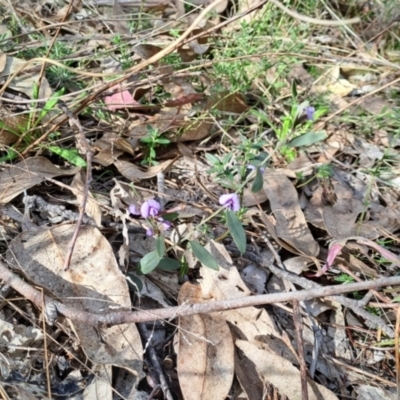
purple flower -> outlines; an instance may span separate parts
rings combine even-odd
[[[129,214],[134,215],[140,215],[140,212],[138,208],[135,204],[131,204],[128,209],[129,213]]]
[[[152,199],[143,203],[141,207],[141,216],[144,218],[148,218],[149,216],[153,217],[158,215],[159,211],[161,210],[161,206],[160,203],[153,199]]]
[[[240,207],[239,196],[235,193],[231,193],[233,194],[229,194],[221,195],[219,199],[219,203],[229,209],[236,212],[239,211]]]
[[[315,108],[311,106],[307,106],[309,107],[306,107],[305,112],[306,110],[307,119],[310,121],[314,121],[314,118]]]
[[[154,234],[154,232],[152,228],[148,228],[146,231],[146,235],[149,236],[153,236]]]
[[[257,167],[251,164],[247,165],[247,168],[253,171],[253,169],[254,171]],[[263,167],[259,167],[259,169],[262,175],[265,171],[265,168]]]
[[[162,225],[163,229],[166,230],[170,229],[172,225],[170,221],[161,219]]]

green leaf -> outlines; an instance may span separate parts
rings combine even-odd
[[[158,236],[156,240],[156,250],[157,254],[161,259],[164,255],[165,251],[165,240],[163,236]]]
[[[140,261],[140,269],[143,274],[147,274],[153,271],[158,265],[161,259],[158,255],[156,251],[152,251],[143,257]]]
[[[140,278],[135,275],[131,272],[126,275],[126,279],[130,290],[136,292],[141,292],[142,288],[143,288],[143,284]]]
[[[256,170],[256,176],[253,182],[251,190],[254,193],[256,193],[262,190],[263,186],[263,179],[262,174],[259,167]]]
[[[203,264],[207,267],[214,270],[219,270],[219,266],[218,266],[217,262],[211,253],[198,243],[193,241],[189,241],[193,253],[196,258]]]
[[[328,135],[327,134],[326,132],[309,132],[296,138],[289,142],[287,145],[291,147],[295,147],[308,146],[326,139]]]
[[[393,298],[392,303],[399,302],[400,302],[400,296],[395,296],[397,297]]]
[[[181,266],[181,263],[177,260],[169,258],[162,258],[157,267],[159,269],[166,271],[178,270]]]
[[[160,144],[169,144],[171,143],[169,139],[165,138],[157,138],[157,143]]]
[[[173,221],[179,217],[179,214],[176,212],[171,212],[173,213],[162,214],[162,218],[165,220],[169,221]]]
[[[227,226],[230,233],[235,243],[241,254],[245,253],[246,247],[246,237],[244,229],[241,222],[237,216],[234,212],[230,210],[226,210],[226,216]]]
[[[72,164],[75,165],[79,167],[86,167],[86,161],[81,157],[76,149],[67,149],[56,146],[48,146],[47,149],[63,158]]]
[[[295,80],[293,80],[292,83],[291,87],[292,97],[296,99],[298,94],[297,89],[297,85]]]
[[[41,112],[37,121],[36,120],[36,125],[46,116],[48,112],[52,110],[57,103],[59,99],[59,97],[63,95],[65,90],[64,91],[64,88],[61,89],[52,95],[46,103],[43,110]]]

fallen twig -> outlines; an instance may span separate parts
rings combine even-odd
[[[82,201],[79,207],[79,216],[76,225],[74,233],[69,244],[66,257],[64,263],[64,270],[68,270],[72,256],[74,248],[84,216],[87,200],[89,192],[89,187],[91,180],[92,176],[91,172],[92,164],[92,154],[89,146],[87,142],[83,128],[79,120],[68,108],[65,103],[60,101],[58,104],[61,109],[68,117],[71,123],[77,127],[78,131],[76,138],[77,148],[80,153],[86,156],[86,178],[82,200]]]
[[[39,307],[44,307],[47,302],[52,302],[60,314],[74,321],[79,321],[91,326],[109,327],[115,325],[160,320],[168,320],[175,317],[222,311],[260,305],[286,302],[295,300],[299,301],[328,296],[336,300],[337,294],[373,289],[385,286],[395,286],[400,285],[400,276],[342,285],[319,287],[307,290],[253,296],[217,301],[212,301],[204,303],[186,304],[175,307],[160,309],[103,313],[90,313],[64,305],[62,302],[54,300],[47,296],[43,299],[41,293],[10,270],[4,263],[0,261],[0,277],[6,285],[8,285]],[[386,327],[387,334],[392,337],[393,332]]]
[[[301,386],[302,392],[302,400],[309,400],[308,391],[307,368],[306,363],[304,357],[304,345],[302,333],[302,322],[299,303],[298,301],[293,301],[293,319],[295,327],[296,334],[297,352],[300,365]]]
[[[394,338],[394,330],[387,325],[381,318],[368,312],[361,306],[359,301],[336,295],[337,293],[327,299],[335,301],[350,309],[356,314],[383,330],[390,338]],[[255,262],[267,268],[278,277],[293,283],[305,289],[311,290],[315,288],[324,288],[317,283],[283,270],[269,263],[265,263],[263,259],[255,254],[246,252],[243,257]],[[237,249],[232,246],[226,246],[231,253],[239,255]],[[330,287],[336,287],[335,285]],[[375,287],[371,288],[375,290]]]

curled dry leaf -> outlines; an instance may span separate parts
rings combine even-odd
[[[29,158],[14,165],[7,166],[0,174],[0,204],[5,204],[20,194],[25,190],[30,188],[46,180],[46,178],[53,178],[57,176],[68,175],[74,175],[80,168],[63,169],[59,168],[53,164],[47,159],[43,157],[35,157],[33,158]]]
[[[46,293],[55,298],[61,299],[66,305],[89,312],[98,313],[113,309],[130,310],[131,304],[129,290],[125,279],[119,268],[110,245],[97,228],[90,226],[81,227],[69,269],[64,271],[64,261],[70,241],[75,229],[75,225],[62,225],[36,232],[28,231],[24,232],[12,241],[7,257],[10,264],[22,268],[24,275],[36,285],[45,288]],[[141,375],[142,367],[142,349],[140,337],[134,324],[125,324],[105,329],[101,331],[102,340],[99,340],[99,333],[94,327],[70,321],[86,354],[94,363],[115,365],[129,370],[137,376]]]
[[[170,167],[175,160],[169,160],[159,164],[155,166],[149,167],[146,172],[142,170],[134,164],[127,161],[121,161],[117,160],[114,164],[118,170],[123,176],[131,181],[135,181],[143,179],[149,179],[157,175],[158,173],[163,172],[169,167]]]
[[[270,202],[271,210],[276,220],[276,224],[275,229],[277,237],[289,244],[301,254],[316,258],[319,252],[319,245],[314,239],[309,229],[303,213],[300,206],[298,195],[291,181],[282,173],[278,171],[268,169],[264,174],[264,189]]]
[[[93,150],[98,152],[93,158],[93,161],[100,164],[104,166],[108,166],[114,163],[115,158],[116,159],[125,152],[133,155],[134,151],[131,145],[126,139],[119,137],[113,132],[106,132],[101,138],[95,141],[92,146]]]
[[[180,317],[179,322],[179,346],[177,363],[180,386],[185,400],[224,400],[228,395],[232,384],[234,371],[234,347],[230,330],[224,319],[220,318],[218,313],[212,314],[202,314],[186,317]],[[178,298],[178,304],[203,302],[201,287],[187,282],[182,286]]]
[[[25,94],[32,99],[34,98],[34,89],[39,82],[40,72],[40,68],[35,72],[22,72],[26,67],[31,69],[34,64],[27,64],[27,61],[7,55],[0,51],[0,81],[3,78],[7,78],[15,73],[19,72],[17,76],[12,81],[8,86],[11,89]],[[40,82],[40,86],[38,98],[41,99],[48,99],[52,94],[52,90],[46,78],[41,76]]]

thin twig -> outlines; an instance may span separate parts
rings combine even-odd
[[[267,268],[278,277],[293,283],[305,289],[311,290],[317,288],[324,288],[317,283],[302,277],[295,275],[264,261],[264,260],[255,254],[246,252],[243,257],[255,262]],[[380,317],[371,314],[361,307],[359,301],[347,298],[343,296],[334,295],[327,298],[337,302],[353,311],[356,314],[368,321],[372,324],[382,329],[390,338],[394,338],[394,330],[387,325]],[[226,246],[230,253],[239,255],[239,253],[235,247],[231,246]]]
[[[349,284],[321,287],[295,292],[287,292],[252,296],[233,299],[192,304],[186,304],[174,307],[160,309],[103,313],[91,313],[67,306],[45,295],[45,302],[53,303],[60,314],[74,321],[84,322],[89,326],[107,327],[124,324],[160,320],[167,320],[177,317],[235,309],[253,306],[286,302],[295,300],[300,301],[323,297],[327,297],[336,300],[337,294],[373,289],[386,286],[400,286],[400,276],[381,278],[376,280]],[[7,268],[5,264],[0,261],[0,278],[8,285],[39,307],[45,306],[40,292]],[[394,333],[385,326],[388,336],[394,337]]]
[[[304,345],[302,333],[302,322],[300,310],[299,303],[298,301],[293,301],[293,319],[295,327],[297,347],[297,352],[300,365],[301,386],[302,394],[302,400],[309,400],[308,392],[307,369],[304,357]]]
[[[71,123],[77,127],[78,131],[76,138],[76,142],[78,151],[86,156],[86,179],[81,203],[79,207],[79,215],[73,235],[69,244],[66,257],[64,263],[64,268],[65,272],[69,268],[73,252],[75,245],[84,216],[87,201],[89,192],[89,188],[92,177],[91,168],[92,170],[92,154],[84,133],[83,128],[79,120],[68,108],[65,103],[60,101],[58,104],[61,109],[68,117]]]
[[[151,338],[148,331],[147,327],[144,323],[140,323],[136,325],[146,345],[150,360],[153,367],[158,376],[161,386],[162,391],[165,399],[170,400],[174,400],[171,393],[166,379],[161,366],[154,348],[151,342]]]

